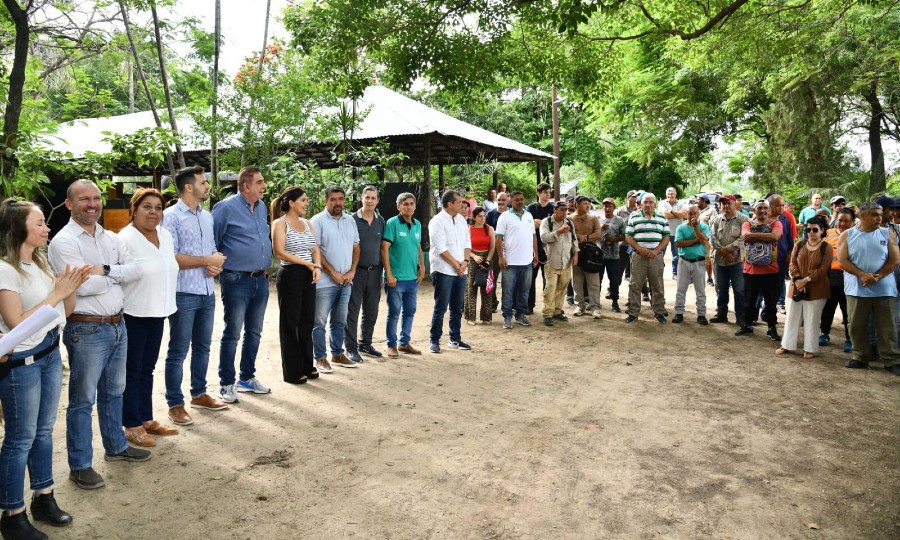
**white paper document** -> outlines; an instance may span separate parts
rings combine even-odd
[[[1,338],[0,339],[0,356],[6,355],[13,351],[17,346],[30,337],[42,330],[46,328],[59,319],[60,312],[52,307],[44,305],[24,320]]]

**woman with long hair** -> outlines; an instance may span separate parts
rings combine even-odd
[[[280,315],[279,330],[284,381],[293,384],[302,384],[319,377],[319,372],[328,373],[332,370],[326,359],[321,365],[314,366],[312,332],[315,313],[316,286],[321,274],[321,259],[312,224],[305,218],[309,205],[308,195],[302,188],[295,186],[286,189],[271,204],[272,225],[271,230],[273,250],[280,263],[276,279],[276,285]]]
[[[31,506],[34,521],[44,521],[54,526],[67,526],[73,517],[59,508],[54,498],[52,466],[52,431],[56,418],[61,391],[62,367],[59,346],[60,331],[75,306],[75,291],[90,277],[91,267],[72,268],[67,265],[65,270],[55,279],[44,250],[48,242],[50,230],[39,207],[29,202],[6,199],[0,205],[0,333],[7,333],[44,305],[60,311],[58,319],[25,340],[0,365],[10,370],[0,381],[0,397],[5,425],[5,433],[0,451],[0,507],[4,511],[0,520],[0,532],[4,538],[47,538],[44,534],[32,526],[25,512],[24,495],[25,470],[27,466],[33,496]]]
[[[483,207],[476,207],[473,211],[472,223],[470,227],[470,233],[472,249],[468,265],[466,284],[466,293],[464,303],[464,317],[470,325],[476,324],[477,298],[480,290],[481,298],[480,320],[485,324],[489,324],[492,318],[493,308],[493,296],[486,291],[486,286],[474,286],[474,277],[476,269],[486,261],[491,261],[495,250],[495,236],[494,229],[489,225],[485,223],[486,212]]]
[[[166,318],[176,312],[176,284],[179,267],[175,257],[174,242],[168,230],[161,226],[164,208],[163,195],[155,189],[144,188],[136,191],[131,199],[131,221],[118,235],[127,259],[139,262],[142,270],[141,279],[122,283],[124,299],[124,317],[127,336],[126,385],[123,396],[123,424],[128,442],[136,446],[151,447],[156,445],[153,435],[166,436],[178,434],[178,429],[158,423],[153,417],[152,398],[154,371],[159,353]]]
[[[778,355],[795,352],[802,320],[804,330],[803,357],[809,359],[819,352],[819,344],[816,330],[819,328],[823,308],[830,295],[829,272],[833,258],[833,248],[823,240],[827,227],[827,216],[817,215],[806,222],[807,238],[795,244],[790,257],[790,268],[791,282],[787,297],[787,314],[780,348],[774,352]]]

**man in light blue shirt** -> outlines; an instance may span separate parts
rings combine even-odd
[[[359,232],[354,217],[344,213],[345,190],[338,186],[331,186],[325,190],[326,209],[312,218],[311,222],[320,249],[323,271],[316,285],[316,304],[312,335],[314,356],[317,370],[321,373],[331,373],[331,363],[346,368],[354,368],[358,365],[347,357],[343,347],[349,300],[360,255]],[[331,362],[326,358],[325,326],[328,322],[330,334]]]
[[[165,366],[166,400],[169,407],[169,418],[177,425],[189,425],[194,422],[186,410],[182,390],[183,366],[189,348],[191,352],[191,407],[210,410],[224,410],[228,405],[207,394],[207,374],[215,308],[214,277],[220,274],[226,257],[216,250],[213,232],[213,218],[210,212],[204,210],[200,204],[209,198],[209,184],[201,167],[187,167],[176,172],[174,182],[180,197],[177,203],[166,210],[162,225],[171,233],[179,269],[176,290],[176,312],[169,317],[170,338]]]
[[[226,256],[222,272],[219,276],[224,310],[225,326],[221,340],[219,370],[221,399],[227,403],[238,403],[237,392],[268,393],[272,390],[255,378],[256,361],[269,293],[267,272],[271,262],[272,247],[266,206],[261,202],[267,185],[258,168],[245,167],[239,171],[237,184],[238,192],[215,205],[213,213],[215,243],[219,251]],[[242,328],[244,329],[240,366],[240,377],[236,382],[235,363],[237,344]]]

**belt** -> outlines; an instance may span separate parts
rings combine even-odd
[[[27,357],[15,359],[10,359],[3,363],[0,363],[0,380],[6,377],[13,368],[20,367],[27,364],[30,357],[32,362],[38,361],[50,355],[59,345],[59,335],[55,330],[51,330],[49,333],[54,335],[51,344]],[[17,355],[13,352],[13,356]]]
[[[357,268],[359,270],[364,270],[368,271],[373,270],[378,270],[382,269],[382,265],[378,265],[366,266],[358,265]]]
[[[256,277],[260,275],[267,275],[267,271],[265,270],[247,271],[243,271],[223,270],[224,273],[228,273],[251,277]]]
[[[117,314],[110,316],[102,316],[83,314],[72,314],[67,318],[67,322],[78,323],[110,324],[116,324],[122,320],[122,311]]]
[[[705,257],[693,258],[686,258],[682,257],[680,259],[686,262],[694,263],[695,262],[705,261],[706,259]]]

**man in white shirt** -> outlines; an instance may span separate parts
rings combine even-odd
[[[666,191],[666,199],[659,204],[659,210],[668,221],[670,232],[670,236],[674,238],[678,226],[682,224],[687,217],[687,206],[686,202],[677,199],[677,191],[675,187],[669,187]],[[673,249],[672,258],[672,269],[673,279],[677,279],[678,265],[678,256],[677,249]],[[664,255],[665,251],[661,254]]]
[[[152,455],[148,450],[129,447],[122,428],[123,396],[125,385],[127,340],[123,315],[124,297],[120,283],[139,279],[141,272],[137,263],[124,261],[117,235],[108,232],[97,223],[102,214],[103,206],[100,189],[89,180],[77,180],[69,186],[65,203],[71,214],[71,220],[54,238],[48,249],[51,264],[57,272],[64,271],[67,264],[77,267],[92,265],[92,276],[76,292],[76,306],[66,325],[64,339],[70,364],[69,401],[66,415],[68,463],[70,467],[70,479],[81,489],[95,489],[105,486],[104,478],[92,468],[92,410],[96,401],[106,461],[136,462],[149,460]]]
[[[444,315],[449,306],[450,314],[449,325],[450,337],[449,348],[467,350],[472,348],[461,339],[461,324],[466,282],[465,274],[471,249],[471,243],[468,224],[462,211],[464,198],[458,193],[451,190],[444,193],[441,200],[443,211],[432,218],[428,226],[430,242],[430,260],[431,274],[434,290],[434,305],[430,333],[430,353],[441,353],[440,342],[442,335]]]
[[[503,329],[511,329],[514,310],[516,322],[524,326],[531,326],[527,317],[528,305],[528,297],[533,269],[539,264],[537,252],[537,237],[532,216],[524,207],[524,194],[520,191],[512,191],[511,196],[511,209],[501,215],[498,221],[496,233],[498,258],[503,277],[502,310],[504,320]]]

